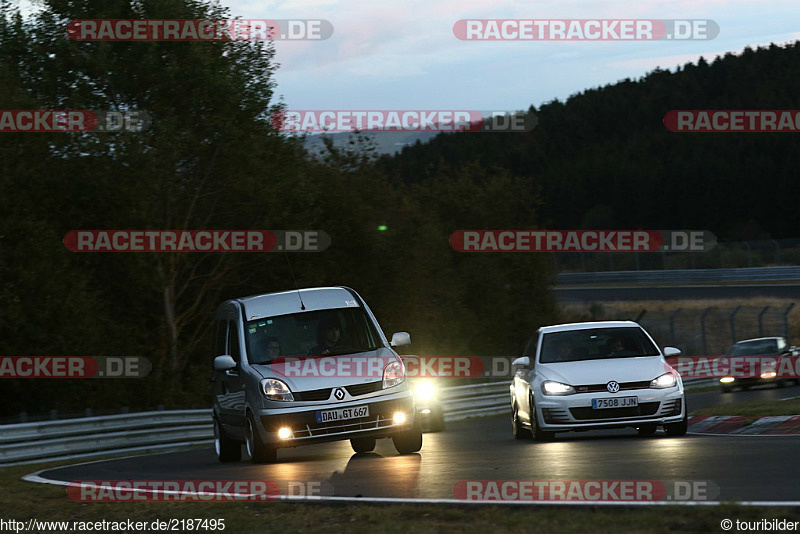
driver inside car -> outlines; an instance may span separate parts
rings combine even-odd
[[[318,345],[312,348],[308,355],[318,355],[323,356],[332,352],[335,347],[340,346],[341,340],[341,332],[338,324],[331,320],[326,320],[321,323],[318,330],[317,340]]]

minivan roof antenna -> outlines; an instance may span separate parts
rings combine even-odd
[[[300,302],[301,306],[301,311],[306,309],[304,304],[302,298],[300,291],[299,286],[295,277],[289,258],[288,254],[284,249],[284,252],[288,266],[296,288]]]

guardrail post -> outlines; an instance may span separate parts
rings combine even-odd
[[[84,412],[84,416],[87,417],[91,417],[93,416],[93,412],[92,408],[85,408]]]
[[[28,413],[25,411],[21,412],[20,412],[19,416],[20,420],[21,423],[25,423],[28,422]]]
[[[775,252],[776,250],[775,257],[775,263],[778,264],[780,263],[780,247],[779,243],[775,240],[771,240],[771,241],[775,246]]]
[[[50,412],[50,419],[53,420],[57,420],[58,418],[58,411],[55,409],[51,409]]]
[[[678,314],[682,312],[682,307],[673,312],[670,316],[669,320],[670,324],[670,328],[671,342],[673,346],[676,346],[675,333],[675,328],[674,321]]]
[[[737,340],[736,337],[735,316],[740,310],[742,306],[737,306],[730,315],[729,319],[730,323],[731,331],[732,344],[735,344]]]
[[[771,306],[770,307],[769,305],[764,307],[764,309],[760,312],[758,316],[758,320],[759,336],[763,336],[763,317],[765,313],[769,310]]]
[[[796,304],[792,303],[784,310],[783,316],[784,336],[789,344],[791,345],[789,333],[788,316],[791,311]]]
[[[705,323],[707,314],[714,308],[712,307],[707,307],[703,312],[700,317],[701,331],[701,338],[703,353],[703,355],[708,355],[707,342],[706,331],[706,327]]]

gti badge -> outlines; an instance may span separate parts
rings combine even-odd
[[[616,393],[620,390],[620,386],[618,382],[614,381],[611,381],[607,383],[607,390],[611,393]]]
[[[334,392],[334,397],[338,400],[340,401],[344,399],[345,395],[344,391],[340,388],[336,388]]]

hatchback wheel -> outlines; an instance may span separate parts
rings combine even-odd
[[[542,430],[538,420],[538,416],[536,412],[535,405],[531,399],[530,405],[531,435],[535,441],[552,441],[555,437],[555,432]]]

